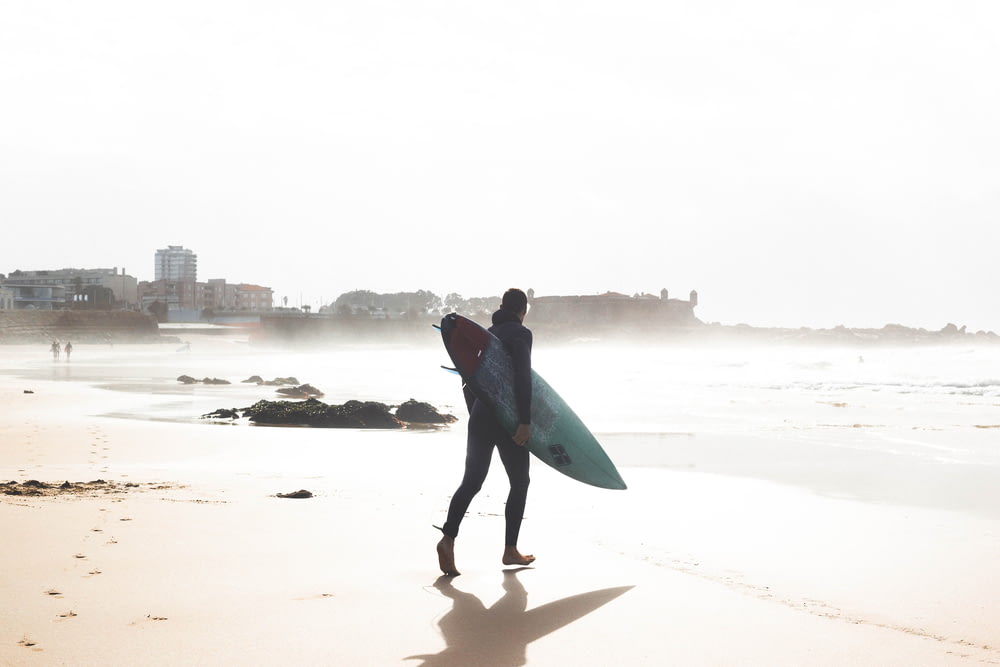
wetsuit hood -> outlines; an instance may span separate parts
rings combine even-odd
[[[495,326],[510,322],[521,324],[521,322],[517,315],[511,311],[504,309],[500,309],[492,314],[492,324]]]

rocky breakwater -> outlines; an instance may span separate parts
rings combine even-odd
[[[167,342],[177,340],[161,336],[154,316],[132,311],[82,311],[68,310],[58,311],[0,310],[0,343],[50,343],[54,340],[82,343],[106,343],[110,342],[133,343]]]

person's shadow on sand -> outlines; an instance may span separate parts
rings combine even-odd
[[[453,608],[440,619],[439,625],[447,646],[441,653],[410,656],[404,658],[424,660],[419,667],[466,667],[470,665],[486,665],[518,667],[526,664],[526,649],[528,644],[577,620],[630,590],[632,586],[603,589],[569,597],[527,611],[527,593],[516,575],[525,568],[504,570],[504,596],[488,609],[476,596],[455,589],[452,584],[454,577],[442,576],[433,585],[443,594],[453,600]]]

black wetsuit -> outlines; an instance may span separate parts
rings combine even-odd
[[[516,546],[525,507],[529,481],[529,451],[527,446],[518,446],[497,420],[490,409],[476,398],[469,389],[465,388],[466,399],[470,412],[464,477],[460,486],[452,498],[443,532],[453,538],[457,536],[460,524],[473,497],[479,492],[489,470],[493,449],[497,448],[510,482],[510,488],[505,511],[506,526],[505,545]],[[511,355],[514,368],[514,389],[519,421],[523,424],[531,424],[531,358],[532,332],[522,325],[515,314],[502,309],[493,314],[493,326],[488,330],[500,339]]]

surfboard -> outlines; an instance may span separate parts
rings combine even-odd
[[[527,446],[536,457],[559,472],[575,480],[601,488],[622,490],[627,488],[615,466],[598,441],[582,421],[550,385],[532,369],[532,434]],[[442,319],[440,329],[445,346],[457,370],[478,398],[491,408],[502,426],[511,434],[517,430],[518,420],[513,387],[513,365],[509,354],[499,339],[478,324],[453,312]]]

